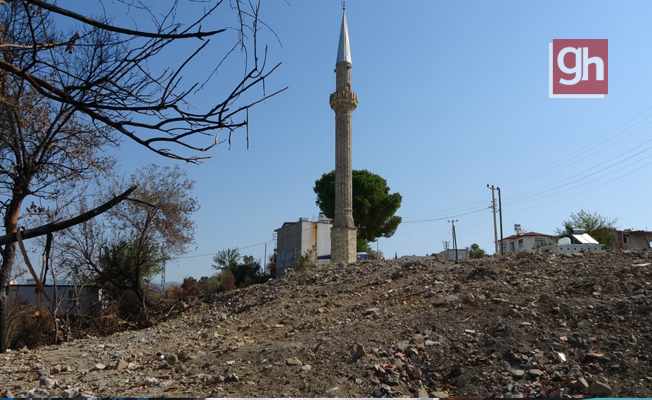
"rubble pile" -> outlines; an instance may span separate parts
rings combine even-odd
[[[566,255],[521,253],[460,262],[428,260],[366,261],[349,266],[333,265],[288,272],[284,278],[188,303],[186,311],[174,319],[140,331],[131,331],[103,338],[92,338],[31,350],[25,349],[0,355],[0,394],[4,397],[448,397],[652,397],[652,265],[652,251],[623,252]]]

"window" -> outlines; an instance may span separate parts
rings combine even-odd
[[[510,251],[512,252],[516,251],[515,250],[514,242],[510,242]]]
[[[543,238],[535,238],[535,245],[538,246],[544,246],[545,244],[545,239]]]
[[[521,249],[523,248],[523,239],[520,239],[518,242],[518,248]]]
[[[623,238],[623,242],[624,244],[628,244],[630,243],[630,239],[629,235],[625,235],[624,233]]]

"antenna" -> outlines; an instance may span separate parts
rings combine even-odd
[[[344,13],[346,10],[346,2],[344,1],[342,1],[342,6]]]

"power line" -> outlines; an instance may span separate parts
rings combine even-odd
[[[426,219],[422,220],[410,221],[405,221],[401,224],[419,223],[436,221],[445,220],[456,217],[472,214],[483,211],[487,211],[485,210],[487,209],[484,208],[480,209],[464,213],[453,215],[448,216],[440,218]]]

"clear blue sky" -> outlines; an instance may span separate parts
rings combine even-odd
[[[486,184],[502,187],[504,236],[512,235],[515,222],[525,230],[551,234],[569,215],[582,209],[618,219],[619,228],[652,229],[650,202],[652,187],[652,100],[652,1],[537,1],[442,1],[378,2],[355,0],[347,2],[353,69],[353,91],[359,95],[359,104],[353,115],[353,168],[366,169],[385,177],[392,191],[400,192],[404,201],[397,214],[405,221],[391,239],[380,238],[379,246],[386,256],[440,252],[443,240],[451,240],[449,218],[457,219],[458,245],[464,247],[476,243],[493,254],[493,222],[490,210],[491,193]],[[220,249],[237,247],[256,258],[262,258],[266,241],[268,254],[273,250],[272,234],[283,222],[318,216],[313,189],[314,181],[334,167],[334,114],[327,101],[334,88],[334,70],[341,18],[341,1],[264,0],[260,17],[276,31],[281,45],[268,33],[270,60],[284,63],[267,81],[268,91],[288,86],[288,90],[251,110],[248,151],[243,133],[234,136],[231,148],[219,147],[210,152],[213,158],[199,165],[183,165],[195,181],[201,210],[196,213],[196,242],[185,258],[167,264],[167,281],[180,281],[186,276],[212,275],[211,256]],[[548,99],[548,44],[554,39],[609,39],[609,94],[603,99]],[[125,141],[120,154],[125,171],[152,162],[172,164]]]

